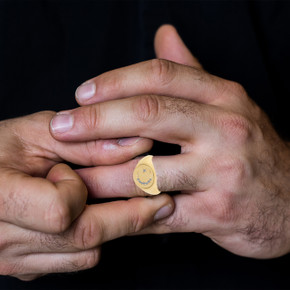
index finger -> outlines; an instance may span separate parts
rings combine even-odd
[[[211,103],[217,99],[219,95],[224,89],[224,84],[225,80],[207,73],[203,69],[189,66],[162,59],[154,59],[150,60],[107,72],[86,82],[76,90],[76,100],[81,105],[86,105],[94,103],[138,95],[152,94],[176,97],[181,97],[203,103]]]

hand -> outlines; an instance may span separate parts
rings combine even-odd
[[[69,166],[59,163],[65,160],[78,164],[87,166],[100,165],[107,165],[99,167],[98,179],[106,179],[105,170],[110,164],[124,162],[150,149],[152,144],[150,140],[133,138],[129,139],[86,142],[68,144],[59,142],[52,138],[49,132],[49,123],[55,112],[41,112],[29,116],[0,122],[0,274],[14,276],[24,280],[30,280],[47,273],[76,271],[92,267],[99,261],[100,245],[106,241],[140,230],[155,219],[161,218],[172,211],[173,207],[172,200],[166,195],[155,198],[135,198],[128,201],[122,201],[86,206],[87,190],[80,177]],[[165,209],[158,212],[165,205]]]
[[[272,127],[267,117],[249,97],[241,85],[212,75],[206,72],[185,46],[174,28],[168,25],[160,28],[155,37],[155,48],[158,58],[166,58],[170,60],[155,59],[105,73],[87,82],[77,90],[77,100],[82,105],[88,105],[69,112],[74,124],[61,132],[53,130],[53,126],[57,123],[57,118],[52,120],[52,134],[57,139],[65,142],[136,136],[139,136],[181,145],[181,154],[167,157],[154,157],[153,162],[157,171],[158,186],[161,191],[182,191],[173,198],[176,204],[174,213],[168,218],[147,227],[144,233],[195,232],[201,233],[209,237],[218,244],[231,252],[248,257],[265,258],[275,257],[288,253],[290,246],[290,225],[289,221],[290,205],[290,152],[288,144],[281,140]],[[132,180],[132,171],[136,164],[136,160],[110,168],[107,173],[113,179],[118,171],[118,180],[123,180],[125,185],[115,190],[121,196],[126,192],[138,192]],[[92,193],[98,195],[99,182],[91,178],[99,169],[84,169],[79,172]]]

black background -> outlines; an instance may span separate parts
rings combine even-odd
[[[284,1],[104,1],[0,1],[0,118],[4,119],[24,115],[43,110],[59,110],[77,107],[74,97],[75,88],[84,81],[105,71],[134,63],[154,57],[153,38],[156,30],[162,23],[170,23],[175,25],[188,46],[208,71],[222,77],[240,82],[246,89],[249,94],[269,115],[278,132],[286,139],[290,136],[288,106],[290,95],[289,83],[290,49],[290,2]],[[190,289],[290,289],[290,259],[288,255],[277,259],[267,260],[257,260],[239,257],[225,251],[203,236],[195,234],[172,234],[161,236],[127,237],[104,244],[101,262],[97,267],[80,273],[51,275],[32,282],[21,282],[13,278],[0,277],[0,289]],[[176,152],[176,148],[158,143],[154,148],[154,154],[171,154]]]

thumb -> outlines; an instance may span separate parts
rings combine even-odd
[[[71,231],[72,239],[75,237],[79,237],[81,242],[85,241],[85,249],[93,248],[106,242],[123,236],[135,234],[145,229],[157,221],[160,221],[171,215],[174,210],[174,200],[168,195],[162,194],[160,195],[146,198],[142,197],[137,197],[126,200],[120,200],[99,204],[89,205],[80,217],[76,220],[75,227],[75,231]],[[85,235],[89,234],[88,238]]]
[[[188,48],[187,48],[174,26],[167,24],[160,26],[155,35],[154,45],[156,57],[169,60],[178,63],[196,67],[203,68],[199,62],[192,54]]]

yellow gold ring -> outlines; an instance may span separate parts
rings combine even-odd
[[[156,195],[160,193],[160,192],[157,186],[157,178],[154,166],[152,160],[153,156],[151,155],[147,155],[147,156],[141,159],[136,166],[133,173],[133,179],[136,185],[145,192],[152,195]]]

